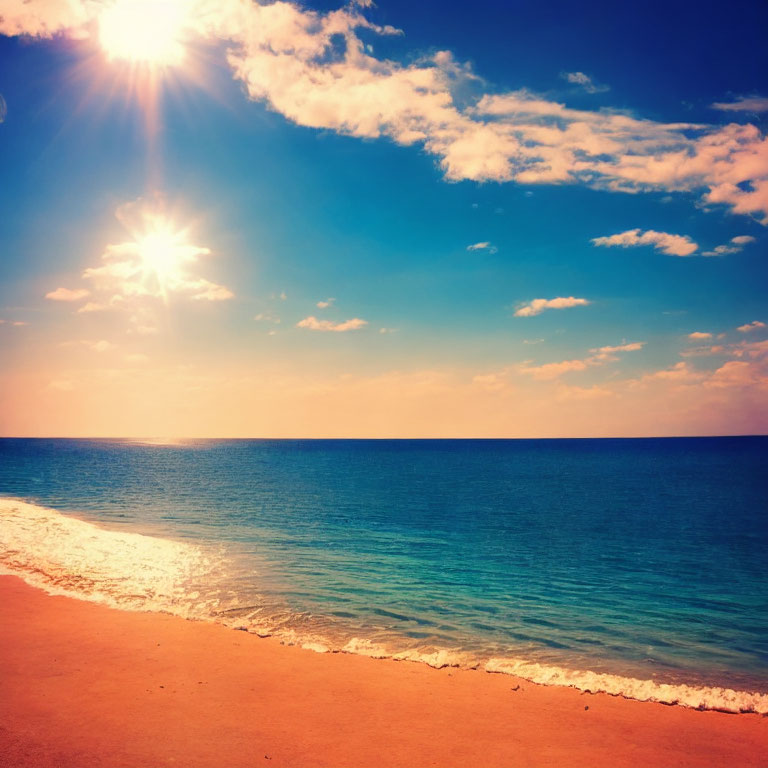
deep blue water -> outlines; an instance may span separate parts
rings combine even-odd
[[[241,615],[256,605],[285,627],[336,638],[363,637],[404,647],[461,649],[483,657],[506,656],[642,678],[768,689],[768,438],[727,438],[536,440],[243,440],[203,440],[163,446],[120,440],[0,439],[0,493],[84,517],[105,527],[223,547],[234,563],[226,576]]]

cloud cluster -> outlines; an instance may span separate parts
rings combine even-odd
[[[648,121],[617,110],[575,110],[524,89],[485,95],[468,103],[465,85],[482,83],[468,66],[458,62],[447,50],[404,64],[373,56],[364,36],[398,34],[398,30],[373,24],[354,6],[322,13],[281,1],[265,5],[239,0],[188,0],[187,26],[204,39],[224,41],[234,77],[242,82],[250,98],[261,101],[296,124],[363,138],[387,137],[400,145],[419,144],[434,156],[447,179],[542,184],[578,184],[615,191],[632,192],[655,190],[701,192],[706,202],[728,205],[736,213],[755,214],[768,224],[768,140],[755,125],[728,124],[724,126]],[[87,35],[87,23],[105,9],[99,0],[48,0],[36,3],[10,0],[0,22],[0,32],[8,35],[27,34],[49,37],[57,32]],[[593,82],[582,72],[565,75],[583,88]],[[739,109],[718,105],[728,111],[745,111],[748,100],[741,100]]]
[[[548,309],[561,309],[579,306],[585,306],[591,304],[588,299],[572,297],[558,297],[551,299],[537,298],[519,307],[513,314],[517,317],[529,317],[537,315]]]
[[[336,323],[329,320],[320,320],[313,316],[309,316],[296,323],[297,327],[316,331],[337,332],[343,332],[357,330],[367,325],[368,321],[358,318],[354,318],[341,322]]]
[[[743,250],[744,246],[755,241],[756,238],[746,235],[741,236],[736,236],[731,239],[728,244],[719,245],[708,251],[702,253],[703,256],[720,256],[738,253]]]
[[[681,257],[690,256],[698,249],[698,245],[687,236],[649,230],[644,232],[637,228],[613,235],[594,238],[590,241],[596,246],[603,247],[624,247],[651,246],[663,253]]]

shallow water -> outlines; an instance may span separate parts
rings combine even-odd
[[[0,440],[0,494],[37,505],[0,504],[0,567],[45,587],[129,608],[170,610],[185,616],[214,619],[309,646],[471,665],[519,673],[542,682],[572,682],[581,674],[582,687],[618,685],[625,692],[639,680],[686,685],[768,691],[768,471],[768,437],[611,440],[428,441],[188,441],[167,444],[112,440]]]

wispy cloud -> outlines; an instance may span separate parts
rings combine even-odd
[[[471,252],[472,251],[487,250],[489,253],[494,254],[498,252],[498,248],[489,241],[483,241],[467,246],[466,250]]]
[[[580,400],[590,400],[601,399],[616,396],[612,390],[596,385],[589,387],[585,387],[561,385],[557,389],[555,397],[557,401]]]
[[[520,368],[521,372],[532,376],[534,379],[543,381],[556,379],[566,373],[577,371],[583,371],[588,367],[588,363],[584,360],[576,359],[545,364],[537,366],[524,366]]]
[[[520,372],[531,376],[537,380],[552,380],[558,378],[567,373],[585,370],[589,367],[598,366],[619,360],[618,353],[639,351],[645,346],[645,342],[625,342],[619,345],[607,345],[591,349],[588,357],[581,359],[576,359],[533,366],[526,364],[519,368]]]
[[[90,295],[90,291],[86,289],[68,289],[64,287],[60,287],[45,294],[45,298],[56,301],[60,301],[71,302],[78,301]]]
[[[597,83],[590,77],[582,72],[578,71],[576,72],[563,72],[559,75],[568,82],[579,86],[588,93],[592,94],[604,92],[610,90],[609,86]]]
[[[703,252],[701,256],[720,256],[738,253],[743,250],[744,246],[755,241],[756,238],[746,235],[733,237],[728,244],[719,245],[708,251]]]
[[[258,314],[254,316],[254,320],[258,322],[265,322],[274,324],[278,324],[282,321],[277,315],[270,311],[265,311]]]
[[[743,112],[760,113],[768,111],[768,98],[760,97],[749,97],[743,96],[732,102],[715,102],[710,107],[716,110],[731,112]]]
[[[604,346],[590,350],[593,355],[587,361],[593,364],[604,362],[609,362],[618,360],[617,353],[626,352],[639,351],[645,346],[645,342],[631,342],[613,346]]]
[[[739,332],[746,333],[761,329],[766,327],[766,324],[763,322],[755,320],[750,323],[745,324],[738,327],[737,329]]]
[[[520,306],[513,314],[518,317],[529,317],[537,315],[548,309],[561,309],[579,306],[585,306],[590,304],[591,302],[583,298],[576,298],[572,297],[558,297],[551,299],[537,298]]]
[[[332,297],[317,302],[316,306],[321,309],[327,308],[333,305],[336,299]]]
[[[316,331],[339,332],[343,332],[357,330],[367,325],[368,321],[358,318],[354,318],[341,322],[336,323],[329,320],[320,320],[313,316],[310,316],[298,322],[297,327]]]
[[[709,332],[701,332],[697,331],[688,334],[688,338],[692,340],[707,340],[713,338],[713,334]]]
[[[81,340],[63,342],[58,346],[65,347],[72,347],[81,346],[98,353],[102,353],[116,349],[117,345],[104,339],[98,340],[81,339]]]
[[[651,246],[665,254],[682,257],[689,256],[698,249],[698,245],[687,236],[649,230],[643,232],[639,228],[608,236],[598,237],[590,240],[595,246],[608,247],[626,247]]]
[[[655,191],[701,193],[707,203],[728,205],[735,213],[756,214],[768,224],[768,141],[756,125],[716,126],[684,122],[664,123],[638,118],[619,110],[576,110],[527,90],[487,93],[470,106],[453,96],[468,82],[482,88],[482,80],[447,51],[409,60],[408,65],[374,56],[361,35],[395,35],[400,31],[373,23],[355,5],[323,13],[280,1],[268,4],[222,0],[216,3],[193,3],[188,6],[187,28],[204,39],[225,41],[229,47],[227,59],[235,78],[242,82],[249,98],[262,102],[298,125],[369,139],[386,137],[401,145],[419,144],[435,158],[447,179],[545,184],[578,184],[618,192]],[[0,34],[50,37],[58,33],[86,36],[89,24],[106,6],[86,0],[57,0],[35,4],[13,0],[0,21]],[[569,73],[579,81],[588,77],[582,73]],[[744,111],[747,100],[734,101]]]

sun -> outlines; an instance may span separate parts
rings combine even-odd
[[[154,67],[165,67],[181,65],[185,57],[184,37],[189,4],[187,0],[117,0],[99,15],[99,38],[102,48],[109,59],[119,59],[135,64],[142,64]]]
[[[144,274],[156,280],[162,288],[179,279],[184,265],[188,258],[188,246],[184,243],[184,232],[174,232],[170,225],[157,225],[156,228],[137,240],[136,247]]]

